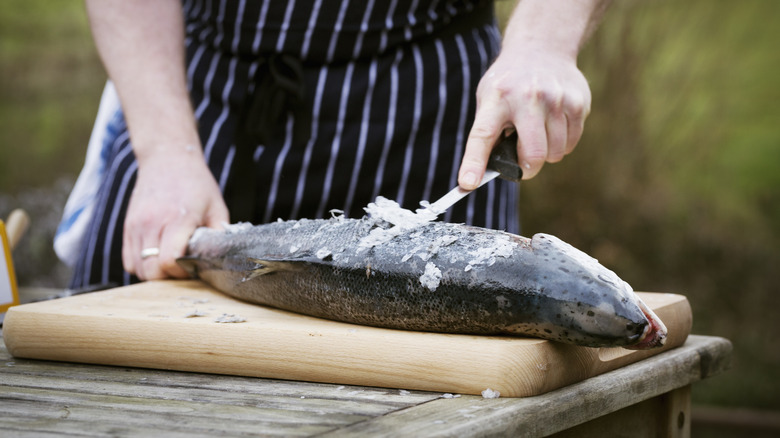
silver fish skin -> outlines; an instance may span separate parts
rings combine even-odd
[[[248,224],[228,225],[225,230],[199,228],[189,242],[188,255],[178,262],[192,274],[226,294],[245,301],[332,320],[387,328],[448,333],[529,336],[583,346],[602,347],[654,348],[663,344],[667,329],[623,280],[592,258],[550,234],[535,234],[531,239],[499,231],[442,222],[428,222],[399,230],[384,221],[368,218],[359,219],[297,220],[254,226]]]

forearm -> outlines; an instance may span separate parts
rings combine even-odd
[[[168,159],[174,156],[191,156],[200,154],[198,135],[187,89],[184,61],[184,35],[181,3],[177,0],[87,0],[87,9],[96,46],[110,78],[115,84],[122,104],[136,156],[141,167],[147,159],[159,158]]]
[[[520,0],[514,10],[507,24],[503,41],[503,51],[510,53],[519,47],[531,48],[559,53],[575,59],[581,48],[596,28],[611,1],[607,0]]]

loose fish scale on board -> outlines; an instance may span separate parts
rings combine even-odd
[[[225,293],[244,300],[329,319],[383,327],[439,332],[483,334],[515,333],[589,346],[611,346],[635,344],[657,325],[650,323],[633,291],[613,273],[586,255],[552,236],[539,234],[530,239],[502,232],[455,224],[421,221],[399,228],[381,218],[348,219],[340,217],[327,220],[300,220],[257,226],[230,226],[227,232],[201,231],[190,241],[189,260],[182,261],[192,272]]]

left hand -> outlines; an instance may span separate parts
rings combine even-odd
[[[125,270],[136,275],[140,280],[150,280],[166,278],[185,278],[189,275],[177,264],[176,259],[185,254],[189,238],[198,226],[218,228],[229,221],[229,215],[218,186],[198,149],[188,153],[169,154],[164,153],[148,154],[139,166],[135,187],[131,196],[124,225],[123,236],[122,259]],[[145,248],[158,248],[159,254],[153,257],[143,257],[142,252]]]
[[[523,170],[523,179],[530,179],[539,172],[545,161],[552,163],[559,161],[573,150],[582,135],[585,120],[590,111],[591,93],[586,79],[576,65],[576,59],[561,53],[531,46],[499,57],[482,78],[477,88],[477,107],[475,121],[469,135],[459,173],[458,185],[467,190],[475,189],[484,173],[490,152],[504,130],[515,129],[518,134],[518,161]]]

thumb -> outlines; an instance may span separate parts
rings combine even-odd
[[[495,122],[504,120],[504,112],[493,107],[489,106],[482,110],[477,110],[474,123],[468,137],[458,176],[458,185],[465,190],[473,190],[477,188],[484,175],[490,153],[498,140],[504,127],[502,122]]]

